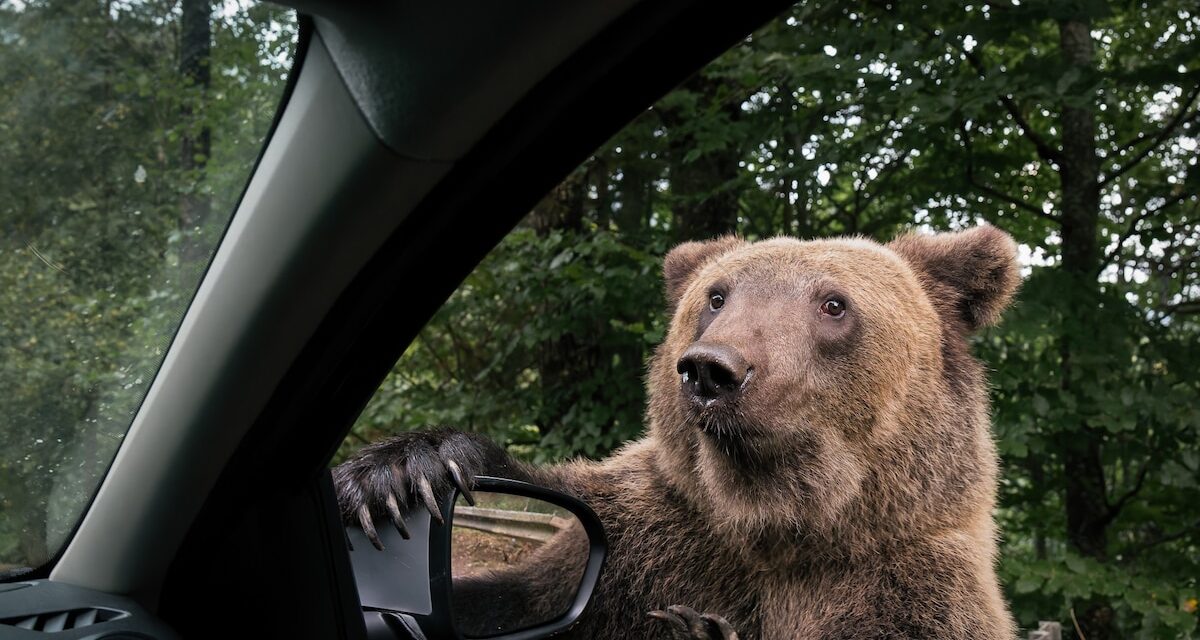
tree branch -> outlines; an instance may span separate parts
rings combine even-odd
[[[1022,135],[1034,145],[1038,155],[1043,161],[1060,165],[1066,165],[1065,158],[1060,151],[1052,146],[1039,134],[1032,128],[1019,106],[1011,95],[998,95],[997,99],[1015,121]],[[974,51],[967,51],[960,49],[965,57],[981,78],[985,77],[985,67],[980,56]]]
[[[1188,111],[1200,93],[1200,83],[1198,83],[1183,102],[1177,114],[1169,121],[1140,153],[1128,162],[1123,164],[1114,172],[1101,178],[1098,184],[1101,189],[1114,180],[1125,174],[1143,161],[1164,141],[1171,136],[1182,123],[1198,116],[1200,112],[1194,112],[1188,115]],[[1136,145],[1145,139],[1143,132],[1133,141],[1120,150],[1122,152]]]
[[[1009,95],[998,95],[997,99],[1010,115],[1018,126],[1021,134],[1034,145],[1039,157],[1045,162],[1066,165],[1065,158],[1061,152],[1049,144],[1037,131],[1032,128],[1016,101]],[[986,78],[986,68],[981,57],[978,53],[979,48],[969,52],[948,39],[948,46],[960,52],[981,78]],[[936,33],[926,28],[927,37],[936,37]]]
[[[911,153],[911,149],[902,153],[897,152],[897,157],[884,165],[878,169],[877,178],[873,183],[874,187],[868,195],[862,199],[861,203],[856,208],[856,216],[862,213],[875,201],[892,178],[904,164],[904,162]],[[865,188],[873,185],[864,184]]]
[[[1134,486],[1120,497],[1115,504],[1109,505],[1107,513],[1105,517],[1105,522],[1110,522],[1116,518],[1129,501],[1138,495],[1142,489],[1149,469],[1149,461],[1142,464],[1136,478]]]
[[[1132,220],[1125,230],[1118,238],[1116,245],[1104,257],[1099,267],[1098,273],[1108,266],[1120,253],[1125,242],[1135,235],[1139,224],[1144,220],[1162,211],[1167,208],[1196,195],[1192,192],[1184,190],[1165,200],[1160,206],[1145,209]]]
[[[1200,520],[1197,520],[1192,523],[1173,533],[1169,534],[1160,535],[1130,549],[1123,554],[1126,561],[1133,559],[1143,552],[1155,546],[1181,539],[1200,530]]]
[[[1018,207],[1023,210],[1034,214],[1042,218],[1061,224],[1060,219],[1052,214],[1048,213],[1037,207],[977,180],[974,172],[973,147],[969,131],[965,122],[960,122],[960,129],[967,154],[967,159],[965,169],[965,177],[970,186],[988,195]]]
[[[1185,270],[1192,273],[1200,273],[1200,265],[1193,264],[1200,259],[1200,245],[1189,247],[1182,245],[1175,245],[1166,249],[1162,257],[1158,258],[1147,257],[1148,264],[1159,276],[1171,279]],[[1192,213],[1200,210],[1200,206],[1194,207]],[[1184,253],[1185,249],[1191,250]]]
[[[1124,153],[1130,151],[1139,144],[1150,138],[1150,134],[1146,131],[1142,131],[1126,142],[1120,145],[1112,157],[1118,157]],[[1187,115],[1179,122],[1179,126],[1190,123],[1200,119],[1200,109]]]
[[[442,354],[436,347],[433,340],[422,340],[422,345],[430,354],[434,363],[442,372],[445,379],[458,379],[457,371],[447,363]],[[453,345],[450,346],[453,350]]]
[[[1200,299],[1194,300],[1185,300],[1162,307],[1165,315],[1191,315],[1200,314]]]
[[[999,99],[1011,115],[1025,137],[1033,143],[1040,158],[1047,162],[1061,165],[1065,164],[1064,156],[1056,149],[1050,146],[1031,126],[1022,114],[1020,108],[1010,96],[1000,96]]]

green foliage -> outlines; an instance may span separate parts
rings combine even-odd
[[[1017,616],[1028,625],[1039,617],[1069,620],[1071,608],[1100,596],[1112,603],[1120,628],[1130,630],[1131,637],[1172,638],[1195,632],[1196,619],[1186,602],[1197,595],[1200,566],[1188,537],[1200,517],[1197,505],[1200,415],[1196,402],[1200,373],[1195,364],[1200,356],[1195,333],[1146,319],[1113,288],[1090,302],[1097,314],[1081,321],[1063,314],[1065,298],[1089,294],[1054,269],[1042,268],[1028,277],[1017,305],[1007,315],[1003,324],[978,340],[977,352],[991,365],[996,436],[1005,463],[999,517],[1006,537],[1001,566]],[[1108,528],[1109,545],[1107,561],[1081,557],[1063,540],[1064,506],[1059,490],[1065,481],[1059,455],[1062,440],[1076,437],[1082,423],[1105,434],[1101,459],[1110,482],[1110,505],[1122,504]],[[1062,335],[1079,342],[1068,385],[1062,385]]]
[[[663,335],[657,255],[629,246],[606,230],[577,233],[554,231],[542,237],[526,227],[513,232],[463,284],[404,355],[360,418],[355,430],[358,442],[376,440],[399,425],[445,424],[486,431],[515,444],[532,459],[549,459],[576,453],[598,457],[640,433],[645,396],[636,380],[651,348]],[[568,388],[540,375],[548,367],[580,374]],[[539,348],[545,344],[568,350],[572,360],[566,368]]]
[[[1173,584],[1124,565],[1102,563],[1066,552],[1056,559],[1038,559],[1011,551],[1002,566],[1002,579],[1007,583],[1014,613],[1022,620],[1052,618],[1071,621],[1072,603],[1086,601],[1100,595],[1117,604],[1116,613],[1123,628],[1137,628],[1130,638],[1186,637],[1195,627],[1195,604],[1188,601],[1195,597],[1196,583]]]
[[[293,19],[284,9],[255,5],[214,16],[210,87],[198,87],[178,71],[178,7],[176,2],[110,3],[48,0],[39,2],[0,3],[0,165],[0,309],[0,429],[5,445],[0,452],[0,565],[37,566],[56,551],[90,499],[129,426],[244,186],[282,90],[295,34]],[[212,132],[211,156],[202,168],[185,169],[180,158],[181,139]],[[216,214],[190,225],[181,224],[180,203],[184,197],[206,201]]]

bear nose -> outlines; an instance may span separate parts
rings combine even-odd
[[[735,395],[740,391],[750,372],[751,368],[737,350],[729,346],[705,343],[696,343],[687,349],[677,364],[677,371],[681,374],[683,389],[694,398],[706,403],[710,401]]]

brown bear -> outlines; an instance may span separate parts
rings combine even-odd
[[[649,364],[647,434],[604,460],[535,467],[514,460],[498,445],[481,436],[447,430],[407,433],[367,447],[334,471],[344,519],[375,535],[375,521],[401,521],[403,507],[431,503],[454,483],[467,486],[475,473],[522,479],[574,495],[589,504],[605,524],[611,552],[596,593],[571,638],[1015,638],[1017,631],[994,572],[997,533],[992,517],[999,466],[989,428],[988,396],[982,367],[968,352],[970,334],[997,321],[1019,284],[1015,245],[1005,233],[986,225],[957,233],[905,235],[884,246],[863,237],[806,241],[782,237],[751,243],[732,237],[677,246],[664,259],[666,294],[673,317],[668,334]]]

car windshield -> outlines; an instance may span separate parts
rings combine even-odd
[[[285,87],[298,34],[294,14],[280,7],[240,1],[176,0],[9,0],[0,2],[0,188],[0,443],[0,576],[43,565],[61,549],[89,503],[132,422],[247,183]]]

